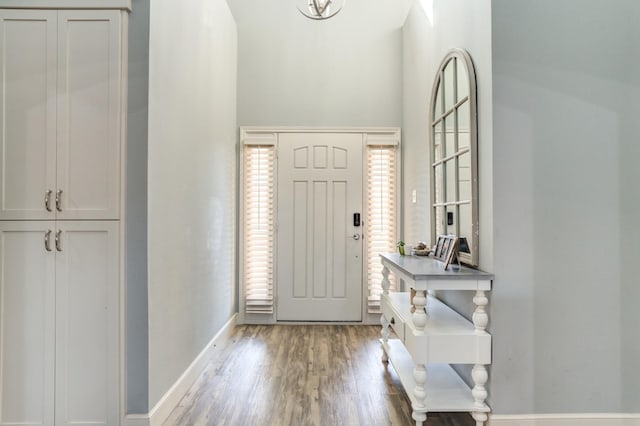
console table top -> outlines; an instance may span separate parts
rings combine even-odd
[[[448,270],[444,270],[444,264],[441,262],[430,257],[420,256],[402,256],[398,253],[380,253],[383,264],[389,264],[401,271],[415,281],[434,279],[443,280],[494,280],[494,274],[464,266],[450,265]]]

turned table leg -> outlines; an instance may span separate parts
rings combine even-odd
[[[485,308],[488,303],[488,299],[486,296],[484,291],[478,290],[474,296],[473,301],[476,306],[476,308],[472,316],[472,319],[475,327],[476,333],[484,333],[488,324],[488,315]]]
[[[386,348],[390,334],[389,329],[389,322],[382,313],[380,321],[382,327],[381,334],[381,340],[382,356],[381,360],[384,362],[388,362],[388,355],[386,351]]]
[[[418,408],[423,408],[425,405],[426,395],[426,390],[427,372],[425,364],[417,364],[414,368],[413,375],[415,382],[414,395],[417,401],[416,405],[412,414],[412,418],[416,421],[416,425],[419,426],[426,420],[426,413],[417,412],[415,409]]]
[[[415,326],[418,331],[423,331],[427,322],[427,316],[425,311],[426,301],[426,292],[417,290],[413,299],[413,306],[415,309],[412,315],[412,320]]]
[[[381,284],[382,290],[383,288],[383,292],[384,296],[389,294],[390,284],[389,278],[390,270],[385,266],[383,266],[382,270],[382,274],[383,278]]]
[[[474,385],[472,392],[476,407],[481,408],[486,408],[487,391],[485,386],[488,380],[488,372],[485,365],[479,364],[475,364],[472,370],[472,377]],[[489,319],[485,307],[489,303],[484,291],[478,290],[473,299],[476,308],[472,316],[476,334],[485,334]],[[476,422],[476,426],[483,426],[489,417],[486,412],[479,411],[471,413]]]
[[[427,415],[428,414],[424,413],[413,411],[412,413],[412,417],[415,421],[416,422],[416,426],[423,426],[423,424],[426,420],[427,419]]]
[[[474,385],[472,392],[476,407],[480,408],[484,408],[486,406],[485,401],[487,397],[487,391],[485,385],[488,379],[488,374],[487,370],[485,366],[480,364],[475,364],[472,370],[472,378]]]
[[[474,412],[473,411],[472,416],[476,422],[476,426],[483,426],[486,421],[488,420],[488,416],[487,413],[483,412]]]
[[[382,327],[381,333],[382,341],[382,358],[381,358],[383,362],[388,362],[388,355],[385,348],[388,342],[389,334],[390,336],[389,327],[389,322],[383,314],[381,314],[380,322]],[[389,291],[390,285],[389,277],[390,271],[386,266],[383,266],[382,273],[383,279],[381,284],[383,291],[383,295],[389,295]]]
[[[412,414],[412,418],[416,421],[416,426],[421,426],[427,417],[426,413],[418,412],[414,409],[424,408],[427,394],[426,393],[427,370],[425,364],[416,363],[413,373],[413,377],[415,381],[415,387],[413,391],[415,397],[417,401]],[[414,310],[412,316],[412,320],[415,326],[418,331],[423,331],[427,322],[427,316],[425,311],[426,299],[426,291],[416,291],[413,301]]]

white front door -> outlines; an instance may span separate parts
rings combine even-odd
[[[277,245],[277,319],[299,321],[360,321],[362,317],[362,226],[354,226],[354,213],[362,214],[363,195],[362,182],[363,158],[363,134],[335,133],[280,133],[278,143],[278,222]]]

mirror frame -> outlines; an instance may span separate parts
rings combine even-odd
[[[454,48],[447,53],[439,66],[432,89],[429,116],[430,175],[431,199],[431,242],[433,246],[437,238],[436,208],[448,205],[445,196],[443,200],[436,200],[436,168],[438,162],[435,158],[435,130],[437,124],[443,122],[445,118],[451,115],[454,117],[454,140],[456,153],[458,153],[458,131],[457,108],[465,103],[467,97],[469,102],[469,131],[470,135],[469,148],[471,160],[470,168],[471,192],[471,223],[468,227],[471,231],[471,235],[457,235],[466,238],[470,249],[470,253],[459,253],[459,258],[461,262],[471,266],[478,266],[479,262],[478,202],[477,144],[477,90],[474,66],[470,56],[464,49]],[[446,85],[444,78],[445,69],[451,61],[454,61],[453,77],[454,85],[454,93],[453,104],[449,109],[445,109]],[[468,91],[469,95],[461,100],[456,99],[459,84],[458,73],[467,71]],[[442,90],[440,115],[435,118],[438,90]],[[459,192],[459,186],[458,167],[456,167],[455,176],[456,196]],[[447,189],[447,174],[445,169],[442,173],[442,187]],[[443,133],[441,144],[445,145],[447,130],[442,124]],[[455,223],[456,235],[460,232],[460,221],[458,216]],[[445,213],[442,218],[444,229],[448,229]],[[460,200],[457,196],[453,205],[460,206]],[[445,87],[441,88],[441,82],[445,82]],[[459,217],[459,207],[456,211]],[[454,158],[458,158],[459,154],[456,154]],[[444,160],[439,161],[444,165]],[[465,69],[461,69],[461,63]]]

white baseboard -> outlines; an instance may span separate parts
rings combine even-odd
[[[621,413],[573,413],[569,414],[547,414],[525,415],[490,415],[488,425],[491,426],[640,426],[640,413],[623,414]]]
[[[144,414],[126,415],[122,426],[161,426],[199,376],[204,370],[208,361],[218,347],[224,347],[229,339],[237,320],[237,314],[234,314],[229,320],[200,353],[173,385],[150,411],[149,414]]]
[[[149,414],[126,414],[123,423],[122,421],[122,426],[149,426]]]

